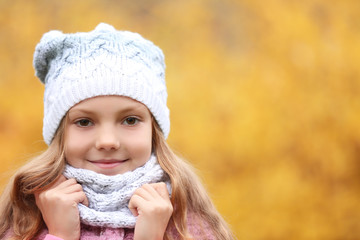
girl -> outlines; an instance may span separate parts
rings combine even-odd
[[[101,23],[93,31],[86,33],[64,34],[58,31],[51,31],[45,34],[36,48],[34,56],[34,65],[37,77],[45,84],[43,137],[49,146],[46,151],[23,166],[13,177],[2,195],[0,210],[0,239],[98,239],[234,239],[227,225],[215,208],[203,187],[190,166],[172,152],[166,142],[170,130],[169,111],[166,105],[167,95],[164,77],[164,59],[162,51],[151,42],[134,33],[115,30],[112,26]]]

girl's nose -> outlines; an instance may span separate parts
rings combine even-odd
[[[98,150],[105,150],[107,151],[112,150],[116,150],[120,148],[120,139],[118,135],[119,135],[115,128],[107,127],[103,127],[99,129],[99,132],[96,141],[95,145]]]

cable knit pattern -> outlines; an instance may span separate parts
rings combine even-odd
[[[113,176],[109,176],[97,173],[90,170],[74,168],[67,164],[63,175],[68,178],[75,178],[78,183],[82,185],[84,191],[89,201],[89,208],[82,204],[78,204],[81,222],[87,225],[94,226],[98,226],[114,228],[134,228],[136,222],[136,218],[132,214],[128,207],[129,201],[135,190],[145,184],[161,182],[166,182],[169,193],[171,193],[171,187],[169,177],[162,169],[158,163],[156,158],[153,154],[145,165],[136,169],[133,171]]]
[[[44,105],[43,135],[46,143],[50,144],[61,120],[69,109],[81,101],[93,97],[107,95],[116,95],[129,97],[145,104],[156,120],[166,139],[170,130],[169,110],[166,105],[167,95],[165,80],[165,69],[164,56],[161,50],[150,41],[145,39],[138,34],[126,31],[118,31],[110,25],[101,22],[93,31],[67,34],[54,30],[44,34],[34,53],[34,67],[38,78],[45,84]]]

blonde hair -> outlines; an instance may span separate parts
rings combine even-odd
[[[45,227],[40,210],[37,207],[35,202],[34,193],[45,189],[50,186],[61,174],[64,170],[65,162],[63,146],[63,137],[65,121],[62,121],[56,133],[53,141],[46,151],[31,160],[18,170],[10,180],[0,198],[0,238],[3,238],[7,231],[11,230],[13,239],[32,239]]]
[[[204,224],[208,224],[212,232],[216,239],[227,240],[235,239],[227,224],[216,209],[203,185],[190,164],[176,155],[171,149],[166,142],[160,128],[154,120],[153,122],[153,146],[159,163],[164,170],[170,176],[172,188],[172,195],[171,200],[174,210],[171,218],[169,222],[168,229],[175,228],[180,235],[182,239],[192,239],[188,232],[187,223],[188,213],[191,213],[195,218],[196,224],[205,228]],[[171,239],[171,235],[168,230],[165,235],[165,239]],[[203,233],[204,239],[208,234],[204,231]]]
[[[54,138],[48,149],[38,156],[31,160],[18,170],[10,180],[3,193],[0,199],[0,238],[4,237],[8,231],[11,231],[12,239],[16,240],[21,239],[32,239],[40,233],[46,226],[42,218],[41,212],[36,205],[34,195],[35,192],[44,190],[50,187],[62,173],[65,167],[64,144],[64,137],[65,121],[63,120],[60,125]],[[172,195],[171,200],[174,207],[174,211],[170,219],[167,230],[165,234],[165,239],[171,240],[172,233],[174,230],[179,233],[181,239],[192,239],[188,232],[187,223],[188,213],[193,213],[200,226],[205,222],[217,239],[230,240],[234,238],[226,223],[222,218],[215,208],[200,181],[189,164],[174,154],[166,142],[158,124],[153,119],[153,148],[161,166],[170,177],[172,186]],[[207,232],[204,232],[204,238]]]

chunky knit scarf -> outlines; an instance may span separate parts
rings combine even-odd
[[[128,207],[129,201],[135,190],[145,184],[150,183],[165,182],[170,193],[171,191],[171,187],[169,177],[162,169],[158,163],[156,158],[153,154],[145,165],[136,169],[133,171],[113,176],[109,176],[97,173],[90,170],[75,168],[67,164],[63,175],[67,178],[75,178],[79,184],[81,184],[86,195],[89,201],[89,208],[82,204],[78,204],[81,222],[91,226],[98,226],[116,228],[135,228],[136,218],[132,214]]]

